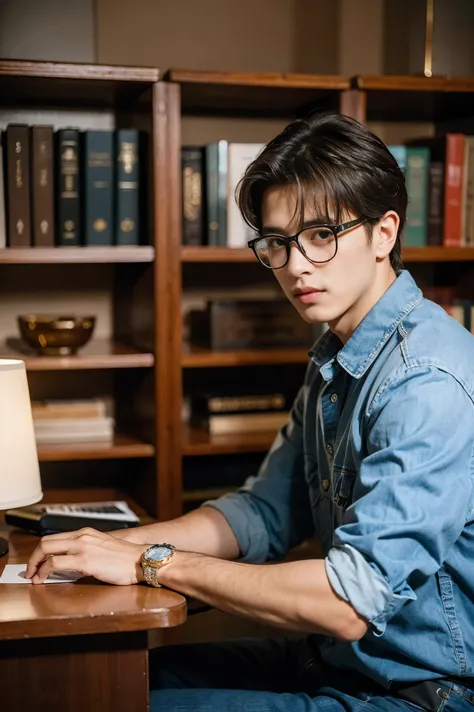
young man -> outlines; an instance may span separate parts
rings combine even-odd
[[[241,212],[258,233],[250,245],[264,266],[273,270],[284,292],[304,319],[312,323],[327,322],[330,328],[313,348],[305,382],[295,402],[289,425],[279,434],[260,471],[239,492],[209,503],[177,520],[110,535],[90,530],[44,538],[30,559],[27,575],[39,584],[55,569],[74,569],[111,583],[126,584],[147,580],[180,591],[225,611],[300,634],[286,639],[179,647],[158,651],[151,708],[172,712],[251,709],[259,712],[352,711],[363,706],[388,710],[471,711],[474,704],[474,487],[474,338],[439,307],[425,300],[409,274],[401,269],[400,236],[405,218],[407,198],[403,176],[386,146],[367,128],[344,116],[323,114],[292,123],[266,147],[244,175],[239,196]],[[266,561],[281,559],[290,548],[314,535],[322,541],[325,559],[264,565]],[[150,567],[149,558],[163,566]]]

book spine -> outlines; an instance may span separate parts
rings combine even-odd
[[[422,246],[426,245],[427,239],[427,215],[428,193],[428,175],[430,154],[428,148],[424,147],[407,147],[407,162],[406,181],[409,200],[407,211],[405,244],[408,246]]]
[[[220,140],[217,148],[218,156],[218,183],[217,192],[218,214],[218,228],[217,245],[224,247],[227,245],[227,184],[228,162],[228,142],[224,140]]]
[[[138,130],[130,129],[121,129],[116,132],[115,154],[116,158],[116,199],[115,204],[116,208],[115,219],[115,243],[120,246],[138,245],[140,241],[140,217],[139,213],[140,169],[139,134]]]
[[[466,191],[465,220],[465,232],[464,234],[466,245],[473,246],[474,244],[474,138],[470,137],[466,137],[466,143],[464,147],[468,149],[468,156],[469,156],[467,169],[466,184],[467,182]]]
[[[109,130],[95,131],[84,131],[83,142],[83,155],[84,169],[83,173],[84,187],[84,245],[89,246],[107,246],[113,244],[113,132]]]
[[[61,247],[66,246],[79,246],[81,242],[82,232],[80,196],[80,178],[79,174],[80,154],[79,131],[75,129],[63,129],[56,132],[56,207],[57,245]]]
[[[4,148],[2,142],[2,132],[0,132],[0,249],[4,249],[7,244],[6,219],[5,196],[4,164],[3,154],[4,156]]]
[[[184,146],[181,153],[182,187],[182,241],[183,245],[193,245],[198,246],[203,244],[204,210],[203,197],[203,151],[200,147]]]
[[[30,185],[29,166],[30,162],[29,129],[27,125],[12,124],[7,126],[6,135],[7,167],[7,203],[8,225],[8,243],[10,247],[18,248],[31,247],[30,196]]]
[[[219,243],[219,226],[218,203],[218,143],[208,145],[205,149],[206,161],[206,197],[207,219],[207,245],[216,247]]]
[[[444,167],[442,162],[436,161],[430,163],[429,171],[428,208],[428,221],[427,244],[434,246],[438,246],[442,245],[443,239],[443,218],[444,196]]]
[[[31,140],[32,150],[31,154],[32,176],[32,189],[33,243],[34,247],[53,247],[55,243],[53,170],[53,126],[34,126],[31,130]]]
[[[444,221],[443,242],[444,246],[451,246],[458,247],[462,245],[462,182],[463,168],[464,136],[461,134],[455,134],[447,133],[446,138],[445,186],[444,209]]]

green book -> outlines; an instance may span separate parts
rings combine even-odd
[[[407,159],[406,180],[408,199],[405,239],[405,246],[425,246],[427,242],[428,200],[428,182],[429,174],[430,152],[427,147],[407,147]]]

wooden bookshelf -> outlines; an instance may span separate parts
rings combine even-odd
[[[181,258],[184,263],[254,263],[256,259],[253,251],[247,248],[203,247],[182,247],[181,252]],[[405,263],[420,262],[441,262],[474,261],[474,247],[437,247],[427,246],[418,248],[406,246],[403,250],[403,259]]]
[[[78,129],[104,128],[104,116],[108,127],[138,128],[147,134],[147,185],[143,185],[148,221],[146,232],[147,244],[131,247],[24,248],[0,250],[0,269],[6,273],[2,298],[8,300],[10,288],[19,304],[37,294],[54,305],[54,293],[65,294],[69,306],[72,301],[94,303],[108,319],[107,339],[95,338],[74,356],[47,358],[27,349],[19,339],[10,338],[7,327],[1,336],[0,357],[25,360],[31,389],[43,398],[81,397],[78,393],[111,397],[128,420],[129,427],[106,446],[91,443],[39,448],[42,475],[48,483],[65,482],[58,501],[116,498],[120,486],[121,494],[149,515],[163,520],[179,514],[182,495],[174,489],[176,478],[170,453],[179,449],[177,429],[169,427],[175,416],[172,405],[174,393],[170,331],[175,293],[173,265],[175,227],[179,220],[179,91],[173,85],[161,82],[158,69],[151,67],[127,67],[89,64],[0,60],[0,100],[3,127],[9,123],[52,124],[57,128],[69,127],[73,110]],[[110,494],[80,488],[90,480],[91,460],[103,461],[104,478],[112,484]],[[102,280],[97,265],[111,266]],[[51,492],[45,484],[45,502],[50,498]],[[53,266],[68,265],[63,274]],[[66,308],[58,297],[56,310]]]
[[[116,459],[149,458],[154,456],[155,452],[154,446],[130,435],[117,433],[111,443],[78,443],[43,445],[38,446],[38,455],[40,462],[62,462],[74,460],[95,460]]]
[[[20,249],[10,248],[0,249],[0,264],[90,264],[103,263],[107,264],[122,263],[148,263],[154,261],[155,251],[152,246],[141,246],[139,247],[93,247],[37,248]]]
[[[60,371],[65,370],[69,371],[101,369],[148,368],[154,366],[154,357],[152,353],[142,352],[132,347],[109,341],[97,339],[93,340],[74,355],[68,356],[52,356],[38,355],[24,347],[19,340],[13,342],[18,345],[18,349],[3,346],[0,350],[0,358],[18,358],[25,361],[26,369],[30,371]]]
[[[189,426],[183,426],[183,455],[188,456],[262,452],[266,451],[271,445],[276,435],[276,432],[271,432],[251,433],[253,432],[212,435],[207,431],[203,429],[190,428]]]
[[[179,84],[181,91],[181,107],[184,114],[193,114],[274,117],[288,116],[305,113],[310,106],[316,106],[328,109],[337,109],[339,105],[339,93],[350,88],[350,77],[334,75],[291,74],[264,72],[231,72],[203,71],[191,69],[170,69],[164,77],[169,81]]]
[[[301,348],[297,349],[285,348],[254,350],[216,351],[199,347],[189,347],[183,351],[181,362],[183,368],[203,368],[260,365],[304,363],[308,361],[308,349]]]

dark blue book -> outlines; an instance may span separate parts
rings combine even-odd
[[[78,129],[69,128],[56,131],[55,135],[56,171],[56,243],[59,247],[70,246],[80,246],[82,239],[80,160],[81,155],[80,134]]]
[[[83,137],[84,191],[84,245],[89,246],[108,246],[113,244],[114,229],[113,222],[114,212],[113,208],[114,196],[114,160],[113,131],[109,130],[98,131],[94,130],[84,131]]]
[[[116,163],[115,219],[115,244],[120,246],[135,245],[140,244],[140,212],[139,208],[140,192],[140,168],[139,131],[134,129],[121,129],[116,131],[115,151]]]

